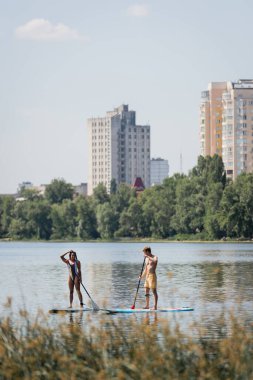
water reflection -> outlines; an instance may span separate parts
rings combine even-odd
[[[157,325],[159,321],[158,313],[147,313],[144,318],[143,321],[144,324],[150,326]]]
[[[81,312],[77,312],[79,313],[68,313],[69,315],[69,323],[70,325],[73,324],[82,326],[84,321],[83,314],[85,313]]]

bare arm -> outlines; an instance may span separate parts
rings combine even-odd
[[[145,277],[147,273],[147,265],[145,265],[145,267],[142,273],[139,277],[141,279]]]
[[[61,260],[65,263],[67,264],[69,262],[67,261],[69,260],[65,259],[65,255],[69,254],[71,252],[69,251],[60,256]]]

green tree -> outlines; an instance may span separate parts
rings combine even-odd
[[[101,182],[94,190],[93,192],[92,199],[94,203],[95,208],[96,207],[101,204],[103,204],[107,202],[109,202],[110,197],[109,196],[107,192],[106,188]]]
[[[23,187],[22,187],[20,191],[19,196],[25,198],[27,200],[36,200],[42,199],[42,197],[39,193],[38,190],[34,189],[27,189]]]
[[[178,180],[176,191],[176,205],[175,209],[176,213],[173,217],[172,224],[173,227],[177,233],[181,233],[192,234],[203,230],[205,209],[204,203],[204,199],[203,189],[201,183],[198,179],[193,179],[186,177],[179,181]]]
[[[33,236],[29,236],[29,235],[27,232],[27,228],[26,221],[20,218],[16,219],[12,219],[9,230],[9,236],[14,239],[18,240],[28,238],[26,239],[30,239]]]
[[[34,229],[33,236],[37,238],[38,239],[46,239],[46,240],[50,239],[51,233],[52,224],[51,215],[51,208],[47,201],[43,200],[37,200],[39,201],[34,201],[29,204],[27,217],[29,221],[31,221]]]
[[[106,203],[98,205],[97,210],[97,214],[96,212],[97,218],[98,232],[100,233],[101,237],[106,239],[111,238],[113,238],[115,232],[118,228],[118,214],[111,206],[109,202],[106,202]]]
[[[242,219],[241,236],[248,238],[253,238],[253,173],[243,174],[237,177],[235,183],[235,187],[236,191],[239,195],[240,206]]]
[[[227,237],[236,237],[240,235],[241,225],[241,212],[239,202],[239,197],[237,193],[235,188],[235,184],[232,182],[227,185],[224,191],[220,206],[221,206],[221,210],[219,218],[219,221],[222,231],[223,229]]]
[[[1,238],[10,236],[9,235],[9,229],[13,215],[13,212],[15,204],[15,198],[12,196],[1,196],[0,199],[0,236]]]
[[[138,199],[139,198],[133,198],[128,208],[123,210],[120,216],[119,221],[119,228],[117,232],[116,231],[116,236],[136,237],[140,237],[145,235],[144,232],[144,228],[145,222],[141,205]]]
[[[115,179],[114,177],[111,181],[110,186],[110,194],[115,194],[117,190],[117,184]]]
[[[244,173],[237,177],[235,181],[230,183],[225,189],[222,200],[221,204],[221,208],[220,221],[222,227],[225,231],[227,236],[232,237],[237,237],[252,238],[253,234],[253,173],[247,174]]]
[[[51,228],[52,224],[50,216],[51,208],[45,200],[35,200],[31,201],[27,200],[16,202],[13,213],[13,218],[10,225],[9,232],[10,236],[16,239],[49,239],[51,234]]]
[[[75,203],[70,200],[65,200],[60,204],[53,204],[51,209],[52,227],[52,239],[60,239],[73,238],[77,237],[78,227],[77,209]]]
[[[46,188],[45,192],[45,196],[47,200],[48,200],[50,204],[59,204],[63,202],[63,201],[67,199],[72,200],[74,191],[73,190],[73,186],[69,183],[65,183],[67,182],[63,179],[54,179]]]
[[[176,175],[172,177],[168,178],[164,181],[163,185],[155,186],[147,190],[142,194],[141,198],[141,202],[143,213],[143,217],[145,221],[145,235],[160,238],[165,238],[174,235],[175,231],[172,225],[172,219],[175,213],[176,186],[178,179]]]
[[[214,156],[208,156],[204,157],[199,155],[197,165],[193,168],[189,175],[189,177],[198,177],[203,179],[207,187],[210,183],[217,182],[222,183],[223,187],[225,187],[226,183],[226,175],[223,162],[221,157],[219,155],[215,154]]]
[[[135,193],[133,189],[128,185],[123,183],[119,185],[117,190],[115,194],[111,194],[110,198],[110,202],[113,208],[120,214],[124,209],[128,208],[131,201],[131,199],[135,198]]]
[[[209,188],[208,193],[205,200],[205,211],[204,224],[204,228],[207,233],[209,238],[213,239],[214,238],[220,238],[224,236],[225,232],[223,228],[222,228],[220,224],[221,202],[223,195],[223,187],[222,183],[212,183]]]
[[[84,240],[91,239],[95,239],[98,237],[97,224],[96,215],[91,201],[90,198],[79,196],[76,200],[77,213],[78,227],[77,233],[78,237]]]

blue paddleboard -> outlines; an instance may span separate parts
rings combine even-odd
[[[183,307],[179,308],[166,308],[154,310],[150,309],[141,309],[137,308],[133,309],[121,309],[117,308],[113,309],[108,309],[104,310],[107,311],[109,313],[139,313],[162,312],[181,312],[192,311],[195,309],[188,307]]]

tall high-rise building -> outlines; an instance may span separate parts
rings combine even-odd
[[[169,165],[168,160],[167,160],[160,158],[152,158],[151,161],[151,185],[157,185],[162,184],[164,179],[169,176]]]
[[[201,155],[205,156],[208,155],[212,156],[215,154],[222,155],[222,96],[223,92],[227,90],[227,82],[213,82],[208,84],[208,90],[201,93],[200,118],[200,139]]]
[[[88,174],[88,195],[92,194],[94,189],[99,183],[103,183],[106,187],[108,192],[110,192],[111,181],[114,179],[118,185],[120,183],[125,183],[130,185],[134,183],[136,177],[141,177],[146,188],[150,186],[150,125],[136,125],[136,115],[135,111],[129,111],[128,105],[122,105],[106,113],[106,117],[88,118],[89,169]]]
[[[200,135],[201,155],[205,156],[217,153],[222,157],[227,175],[229,178],[236,179],[237,175],[243,172],[253,172],[253,80],[244,79],[233,82],[210,83],[207,91],[202,92],[200,111]]]

